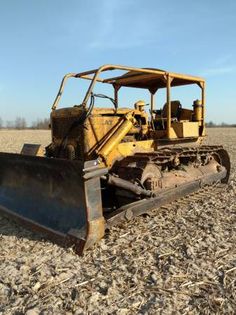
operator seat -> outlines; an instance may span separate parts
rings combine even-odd
[[[156,130],[165,130],[166,128],[167,110],[167,103],[165,103],[163,107],[163,109],[158,110],[154,110],[153,113],[155,114],[154,125]],[[180,119],[182,106],[180,102],[181,101],[175,100],[173,101],[171,101],[171,120],[175,121],[179,121]]]
[[[173,101],[171,101],[171,118],[177,118],[175,119],[180,120],[180,118],[182,106],[180,102],[181,101],[175,100]],[[162,114],[162,118],[167,118],[167,103],[165,103],[165,105],[163,107]]]

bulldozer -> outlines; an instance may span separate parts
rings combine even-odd
[[[0,153],[0,209],[2,213],[26,225],[35,231],[43,232],[56,241],[74,247],[75,251],[79,254],[99,241],[110,227],[159,207],[217,183],[228,183],[230,171],[230,160],[227,151],[220,145],[203,145],[206,137],[205,118],[205,82],[203,78],[171,72],[153,68],[139,68],[115,65],[104,65],[97,69],[76,73],[70,73],[64,76],[52,107],[50,119],[51,142],[45,149],[35,144],[25,144],[21,154]],[[81,103],[63,108],[58,108],[66,83],[71,78],[87,80],[88,88]],[[179,100],[172,100],[171,93],[173,88],[189,86],[194,85],[199,88],[199,99],[193,100],[186,109]],[[143,99],[121,107],[119,97],[121,89],[146,90],[150,98],[148,105]],[[94,92],[97,85],[111,87],[113,95],[98,94]],[[165,103],[157,110],[156,100],[161,89],[164,91]],[[111,102],[110,106],[96,106],[97,99]],[[110,76],[113,70],[119,75]]]

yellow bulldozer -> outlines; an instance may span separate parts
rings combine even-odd
[[[205,82],[202,78],[150,68],[140,68],[112,65],[104,65],[97,69],[79,73],[70,73],[64,76],[58,93],[52,107],[50,124],[51,128],[52,142],[45,149],[44,157],[35,146],[25,145],[22,154],[0,153],[0,206],[1,212],[27,225],[34,230],[45,232],[52,238],[69,245],[74,245],[75,250],[80,254],[103,237],[106,229],[124,220],[130,220],[136,216],[175,200],[217,182],[227,183],[230,171],[230,158],[222,146],[203,145],[205,135]],[[66,83],[69,78],[88,80],[89,86],[80,105],[57,109]],[[187,85],[195,85],[199,87],[199,99],[193,100],[188,109],[183,107],[180,101],[171,99],[172,88]],[[150,96],[148,112],[145,102],[140,100],[120,108],[119,94],[123,87],[145,90]],[[110,85],[114,95],[95,94],[95,85]],[[157,109],[155,104],[159,89],[164,89],[166,99],[161,109]],[[108,99],[111,103],[110,107],[96,107],[98,98]],[[115,70],[119,75],[111,77],[110,72]]]

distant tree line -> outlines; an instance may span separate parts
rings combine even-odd
[[[27,125],[26,119],[22,117],[15,117],[17,118],[13,121],[6,121],[5,124],[1,117],[0,120],[0,129],[15,129],[19,130],[28,129],[49,129],[50,119],[44,118],[46,119],[38,119],[30,125]]]
[[[223,122],[219,124],[214,123],[214,122],[211,121],[206,123],[206,127],[211,128],[218,128],[225,127],[223,128],[227,127],[225,128],[230,127],[236,127],[236,123],[234,124],[228,124]]]
[[[31,129],[49,129],[50,121],[51,120],[46,118],[44,119],[38,119],[35,123],[34,121],[31,127]]]
[[[17,118],[13,121],[6,121],[5,124],[1,117],[0,116],[0,129],[4,129],[2,128],[9,129],[16,129],[20,130],[27,129],[49,129],[50,121],[51,120],[47,118],[43,119],[38,119],[29,126],[28,126],[25,118],[21,117],[15,117]],[[236,123],[234,124],[228,124],[223,122],[219,124],[217,124],[211,121],[210,121],[206,123],[206,127],[211,128],[232,127],[236,127]]]

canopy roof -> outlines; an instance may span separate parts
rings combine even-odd
[[[164,70],[152,68],[137,68],[124,66],[112,65],[106,65],[97,69],[76,74],[78,75],[75,76],[87,79],[93,79],[93,77],[87,74],[99,73],[100,74],[105,71],[116,70],[120,70],[127,71],[122,75],[114,77],[103,79],[97,76],[96,81],[113,84],[115,86],[122,86],[140,88],[145,88],[150,90],[162,88],[166,88],[166,80],[167,76],[170,76],[172,80],[171,82],[171,86],[178,86],[192,84],[196,84],[200,85],[205,82],[203,78],[183,74],[179,74],[170,72]]]
[[[172,79],[171,86],[178,86],[204,82],[204,79],[181,74],[169,73],[165,71],[157,69],[153,69],[160,73],[145,73],[133,71],[130,71],[119,77],[115,78],[111,78],[103,81],[114,85],[130,87],[152,89],[166,88],[166,78],[168,73]]]

